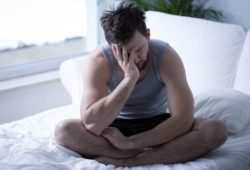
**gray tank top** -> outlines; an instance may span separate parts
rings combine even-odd
[[[136,84],[130,96],[126,102],[120,113],[118,114],[118,118],[130,119],[143,118],[155,116],[164,113],[166,113],[167,109],[167,103],[166,92],[164,83],[160,80],[160,62],[161,58],[164,54],[167,45],[165,42],[158,40],[149,40],[149,64],[148,62],[149,69],[147,75],[140,82]],[[114,57],[112,50],[109,45],[105,45],[101,47],[101,49],[103,54],[107,60],[109,65],[109,80],[107,84],[108,89],[109,93],[113,91],[119,84],[123,80],[119,78],[117,68],[119,67],[118,63]]]

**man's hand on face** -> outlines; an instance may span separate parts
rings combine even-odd
[[[116,44],[112,44],[112,49],[114,53],[114,55],[119,64],[122,69],[124,73],[124,78],[130,78],[137,81],[139,77],[140,73],[136,65],[135,64],[135,51],[133,50],[132,49],[130,53],[128,53],[127,46],[119,46]]]
[[[114,146],[118,149],[123,150],[131,150],[135,149],[133,144],[129,139],[129,138],[123,135],[117,128],[113,127],[108,127],[103,131],[102,136],[104,137]]]

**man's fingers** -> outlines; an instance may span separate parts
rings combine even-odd
[[[120,50],[117,44],[112,44],[112,46],[111,46],[115,57],[117,61],[122,61],[123,60],[121,54]]]
[[[134,50],[131,50],[129,58],[129,63],[135,63],[135,60],[134,62],[135,58],[135,54]]]
[[[118,57],[116,45],[114,44],[111,45],[115,58],[116,58],[116,60],[120,59]]]
[[[101,135],[109,141],[109,142],[113,144],[113,139],[110,135],[109,133],[105,133],[105,132]]]
[[[103,131],[102,136],[107,137],[111,137],[112,135],[112,131],[109,129],[107,128]]]
[[[102,132],[102,136],[105,138],[109,139],[110,135],[109,137],[109,134],[104,132],[103,134]]]
[[[117,55],[120,61],[124,61],[122,54],[122,47],[120,47],[117,45],[116,44],[117,54]]]
[[[127,46],[126,45],[122,47],[122,52],[123,60],[126,64],[128,61],[128,55]]]
[[[112,127],[108,127],[102,132],[105,134],[109,134],[107,135],[114,136],[115,134],[115,132],[116,128]]]

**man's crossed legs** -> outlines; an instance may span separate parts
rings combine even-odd
[[[94,159],[102,163],[107,164],[113,164],[117,166],[136,166],[160,163],[166,164],[186,162],[197,158],[220,146],[226,141],[227,137],[227,131],[224,125],[220,122],[216,120],[206,119],[195,119],[194,124],[191,131],[167,143],[147,149],[143,150],[131,150],[123,151],[116,148],[102,136],[96,136],[88,132],[81,121],[82,120],[76,119],[69,120],[65,120],[59,123],[56,128],[55,132],[55,136],[57,143],[76,152],[80,153],[83,157],[88,158]]]

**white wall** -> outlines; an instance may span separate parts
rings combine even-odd
[[[250,29],[250,0],[207,0],[207,6],[222,11],[222,12],[225,17],[223,21],[226,23],[230,23],[237,24],[242,26],[246,29]]]
[[[69,96],[59,80],[55,80],[33,85],[21,87],[14,89],[2,91],[0,93],[0,124],[11,121],[20,119],[25,117],[31,115],[57,107],[70,104],[71,100]]]
[[[86,42],[87,40],[86,49],[87,51],[95,49],[97,44],[98,44],[98,14],[97,10],[98,4],[97,0],[86,0],[86,6],[87,14],[91,14],[89,15],[91,16],[87,17],[87,29]]]

